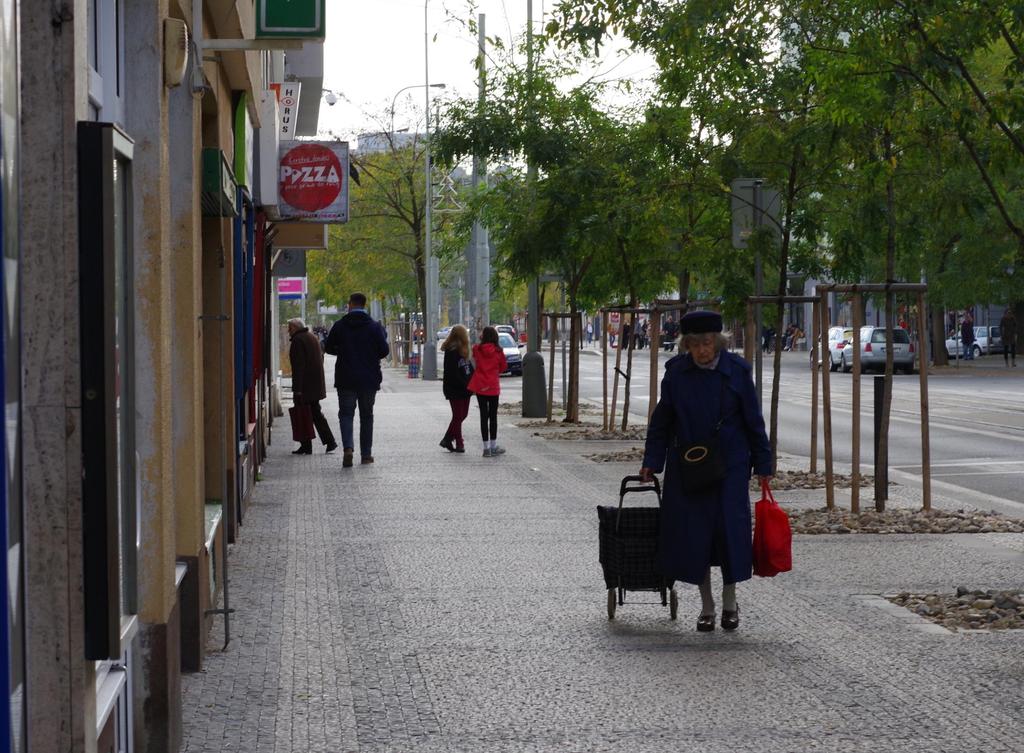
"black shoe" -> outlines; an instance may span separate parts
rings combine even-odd
[[[466,451],[464,446],[457,446],[452,450],[456,453],[465,453],[465,450]]]
[[[445,436],[447,437],[443,438],[439,444],[440,447],[444,448],[450,452],[455,452],[452,438]]]
[[[739,625],[739,610],[737,605],[736,609],[731,611],[723,609],[721,619],[721,626],[724,630],[731,631],[737,629]]]
[[[697,622],[697,632],[710,632],[715,630],[715,617],[712,613],[711,615],[699,615]]]
[[[336,442],[331,442],[326,446],[325,450],[325,454],[329,454],[336,450],[338,446]]]
[[[299,455],[312,455],[312,446],[301,445],[298,449],[292,452],[292,454]]]

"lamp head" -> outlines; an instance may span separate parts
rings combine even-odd
[[[338,101],[338,97],[335,93],[331,91],[327,91],[325,95],[324,94],[324,99],[328,106],[333,106]]]

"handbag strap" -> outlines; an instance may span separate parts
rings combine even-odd
[[[723,376],[722,378],[719,411],[719,419],[714,426],[712,433],[712,438],[717,438],[721,428],[728,416],[724,414],[724,405],[727,388],[727,379]],[[674,438],[675,447],[679,447],[680,443],[677,431]]]
[[[778,504],[775,499],[771,490],[769,482],[767,479],[761,479],[761,483],[762,499],[768,501],[772,504],[776,505]]]
[[[724,422],[727,417],[724,413],[725,408],[724,406],[726,394],[726,385],[727,379],[723,376],[721,386],[719,419],[714,428],[714,435],[717,436]]]

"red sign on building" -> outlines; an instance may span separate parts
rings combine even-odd
[[[311,142],[292,142],[281,145],[279,165],[279,209],[283,219],[300,219],[328,223],[348,222],[348,181],[349,159],[347,142]]]

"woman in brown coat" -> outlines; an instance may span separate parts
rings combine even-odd
[[[288,331],[291,339],[289,353],[292,371],[293,398],[295,405],[309,405],[316,430],[328,454],[338,446],[330,427],[320,408],[320,401],[326,398],[326,391],[323,364],[323,353],[318,338],[309,330],[301,319],[290,319],[288,323]],[[292,454],[312,454],[312,439],[301,443],[299,448]]]

